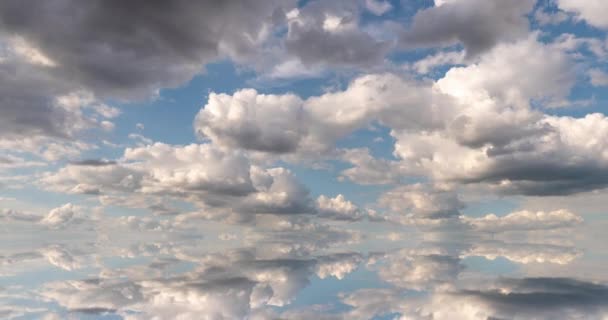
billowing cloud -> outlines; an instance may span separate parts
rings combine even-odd
[[[303,100],[291,94],[277,95],[265,95],[249,89],[237,91],[233,95],[219,94],[211,94],[207,103],[200,111],[195,120],[195,129],[198,134],[222,146],[236,147],[248,150],[276,153],[324,151],[331,149],[338,140],[375,120],[381,121],[392,127],[405,128],[432,128],[441,125],[441,113],[445,112],[441,95],[434,96],[431,87],[391,73],[365,75],[354,79],[344,91],[331,92]]]
[[[52,209],[45,215],[35,214],[9,209],[2,209],[0,212],[0,219],[8,221],[18,222],[35,223],[48,228],[59,229],[73,223],[80,223],[84,221],[86,216],[85,215],[82,208],[71,203],[67,203],[63,205]]]
[[[379,200],[380,205],[387,208],[393,212],[399,213],[405,217],[409,217],[417,219],[440,219],[460,216],[460,211],[465,207],[463,203],[455,192],[450,190],[443,190],[419,184],[404,186],[393,189],[383,194]]]
[[[54,228],[62,226],[76,219],[78,214],[79,208],[70,203],[69,203],[59,207],[55,208],[50,211],[40,222],[44,224]]]
[[[195,128],[199,135],[228,146],[260,151],[281,153],[296,151],[302,139],[308,132],[308,122],[307,115],[303,109],[301,99],[294,95],[267,95],[259,94],[253,89],[236,91],[233,95],[211,93],[207,103],[197,116],[195,122]]]
[[[361,209],[360,209],[350,201],[346,200],[342,193],[333,198],[330,198],[324,195],[318,196],[316,203],[317,208],[319,217],[328,218],[338,220],[347,220],[354,221],[362,219],[364,215]]]
[[[324,277],[332,275],[340,278],[352,271],[361,260],[358,254],[347,254],[322,256],[317,259],[256,259],[250,251],[233,251],[220,254],[212,254],[199,257],[203,262],[197,271],[188,273],[182,276],[165,278],[152,278],[139,276],[140,280],[100,278],[78,281],[53,282],[44,287],[42,294],[72,312],[81,312],[97,314],[104,313],[127,315],[134,319],[144,319],[153,316],[161,318],[243,318],[256,313],[258,309],[267,306],[283,306],[289,304],[298,292],[309,283],[309,279],[315,272]]]
[[[46,174],[41,180],[40,184],[51,190],[63,192],[96,195],[104,195],[100,200],[112,204],[127,204],[132,203],[137,207],[144,207],[143,202],[151,204],[148,200],[137,202],[132,197],[162,196],[180,199],[201,206],[201,211],[189,213],[187,217],[223,218],[230,216],[239,220],[250,219],[256,214],[294,214],[303,213],[314,214],[316,210],[307,188],[301,184],[289,170],[282,168],[263,168],[255,165],[241,152],[218,148],[210,144],[193,144],[186,146],[175,146],[159,143],[146,146],[126,149],[123,158],[118,161],[85,161],[69,164],[55,172]],[[168,210],[148,207],[159,212]],[[119,198],[125,197],[131,200],[122,202]]]

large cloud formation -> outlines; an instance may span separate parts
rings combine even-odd
[[[482,56],[474,64],[450,69],[444,77],[434,82],[418,81],[391,74],[364,75],[353,80],[346,89],[302,99],[292,94],[278,95],[265,95],[253,90],[242,90],[230,95],[213,93],[195,120],[195,128],[199,135],[218,145],[271,154],[317,154],[332,151],[338,141],[357,130],[377,122],[392,129],[391,134],[396,140],[394,153],[400,162],[375,159],[354,150],[345,151],[342,158],[356,166],[344,172],[344,176],[363,183],[394,183],[400,175],[424,175],[443,182],[487,183],[502,192],[533,195],[567,194],[604,187],[608,182],[606,178],[606,145],[595,136],[606,129],[608,122],[602,114],[590,114],[578,118],[548,115],[533,107],[538,104],[547,107],[563,102],[574,83],[575,75],[567,55],[553,45],[540,43],[534,33],[527,38],[509,44],[500,44]],[[510,71],[497,74],[497,69]],[[269,118],[269,113],[282,116]]]

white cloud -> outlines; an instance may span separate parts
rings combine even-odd
[[[434,97],[430,87],[392,74],[372,74],[355,78],[346,90],[328,93],[303,100],[291,94],[277,95],[262,95],[251,89],[238,91],[232,95],[220,94],[211,94],[206,106],[198,113],[195,128],[198,133],[219,145],[258,151],[281,153],[300,151],[316,152],[330,150],[335,142],[374,120],[378,120],[392,127],[426,128],[440,125],[441,97]],[[420,109],[420,105],[427,106]]]
[[[192,218],[236,219],[240,221],[252,220],[256,214],[314,214],[316,210],[307,188],[301,184],[289,170],[282,168],[265,168],[254,165],[242,152],[218,148],[210,144],[193,144],[185,146],[176,146],[159,143],[146,146],[126,149],[123,158],[118,161],[86,161],[70,164],[54,172],[45,174],[39,183],[50,190],[68,193],[80,193],[104,196],[99,199],[107,204],[127,205],[146,208],[158,212],[173,212],[166,208],[159,210],[157,204],[145,198],[162,196],[189,202],[201,209],[184,215],[183,219]]]
[[[600,87],[604,87],[608,86],[608,74],[603,71],[599,69],[590,69],[589,72],[590,81],[593,86]]]
[[[56,227],[67,223],[72,220],[75,214],[76,207],[73,204],[69,203],[59,207],[51,210],[46,217],[41,220],[42,223],[51,226]]]
[[[500,232],[517,231],[540,230],[552,230],[564,228],[571,228],[576,226],[584,221],[580,216],[566,210],[558,210],[547,212],[540,211],[534,212],[523,210],[525,211],[517,211],[501,217],[491,214],[479,218],[461,217],[464,223],[472,226],[475,230],[485,232]]]
[[[198,114],[195,121],[196,130],[199,135],[210,139],[220,144],[232,147],[238,147],[255,150],[280,153],[294,151],[298,146],[303,136],[307,134],[307,115],[302,109],[302,102],[297,96],[289,94],[285,95],[267,95],[259,94],[252,89],[238,91],[232,95],[211,93],[209,97],[207,104]]]
[[[526,264],[535,263],[540,264],[551,263],[561,265],[566,265],[582,255],[581,251],[570,247],[547,244],[535,244],[518,242],[512,243],[507,243],[500,241],[481,241],[481,242],[473,244],[472,248],[461,254],[462,258],[473,256],[483,257],[489,260],[494,260],[501,257],[520,264]]]
[[[464,204],[454,191],[428,187],[420,184],[415,185],[401,186],[384,193],[379,200],[380,205],[387,208],[391,211],[398,214],[397,219],[408,217],[420,219],[441,219],[445,218],[456,217],[460,215],[460,210],[464,208]]]
[[[418,73],[423,74],[427,74],[435,68],[440,66],[451,65],[463,64],[465,61],[465,56],[464,52],[458,51],[441,51],[435,54],[427,56],[415,62],[412,66],[414,70]]]
[[[362,219],[363,215],[362,211],[355,205],[351,202],[345,199],[345,197],[341,194],[340,194],[333,198],[330,198],[324,195],[319,196],[317,199],[316,204],[319,216],[324,218],[328,218],[338,220],[349,220],[353,221]]]
[[[601,0],[558,0],[557,3],[561,9],[570,12],[575,13],[577,18],[584,20],[591,25],[600,28],[608,28],[608,20],[603,13],[608,11],[608,3]]]

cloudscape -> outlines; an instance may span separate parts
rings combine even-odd
[[[608,0],[122,0],[0,0],[0,319],[180,319],[227,320],[231,319],[524,320],[608,319],[608,35]]]

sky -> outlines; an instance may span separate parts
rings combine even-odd
[[[400,319],[405,320],[608,319],[608,217],[608,107],[608,2],[597,0],[233,0],[222,1],[0,0],[0,319]]]

